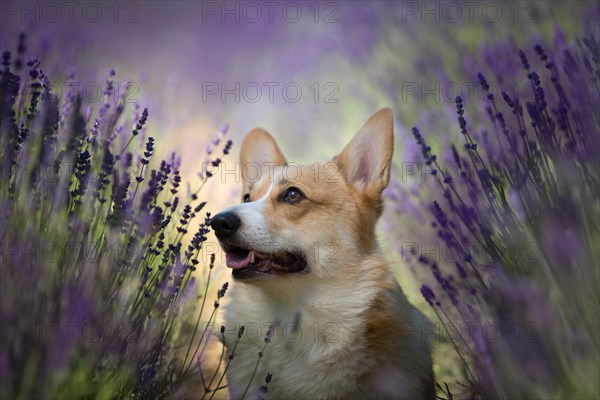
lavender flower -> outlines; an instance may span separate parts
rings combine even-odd
[[[429,304],[430,306],[434,306],[434,301],[436,298],[434,293],[430,287],[426,285],[422,285],[420,290],[422,295]]]
[[[588,117],[600,101],[600,89],[598,85],[599,55],[597,40],[593,35],[585,37],[584,46],[561,44],[558,50],[535,44],[536,62],[530,62],[526,49],[512,53],[518,62],[501,71],[491,71],[497,76],[520,76],[532,89],[528,98],[511,95],[507,87],[500,87],[503,101],[497,102],[482,71],[476,74],[484,95],[483,104],[474,104],[468,125],[463,97],[455,97],[456,113],[447,117],[457,119],[464,146],[451,145],[447,160],[441,161],[433,156],[418,128],[413,128],[413,134],[426,164],[435,166],[438,171],[435,188],[422,188],[433,200],[428,207],[433,229],[431,235],[454,254],[437,262],[417,252],[404,252],[426,268],[415,269],[422,282],[421,294],[445,329],[456,325],[477,327],[469,335],[460,334],[452,340],[453,350],[457,353],[471,396],[484,398],[515,397],[591,396],[598,384],[581,389],[581,378],[572,372],[583,364],[598,372],[597,306],[591,306],[589,299],[596,298],[597,288],[590,284],[596,275],[591,266],[599,264],[598,253],[583,244],[592,242],[600,233],[586,221],[599,220],[597,202],[600,180],[597,165],[600,155],[600,119]],[[451,162],[459,168],[461,180],[447,179],[439,166],[443,162]],[[488,326],[495,326],[500,335],[491,339],[486,332]],[[528,331],[528,341],[514,336],[515,330]],[[565,340],[569,342],[578,352],[566,350]],[[489,139],[487,131],[496,133]],[[548,312],[548,307],[561,313]]]
[[[197,287],[192,272],[201,265],[200,253],[207,238],[210,216],[208,212],[194,239],[182,236],[206,203],[193,198],[175,196],[182,181],[179,171],[179,159],[174,156],[152,169],[152,158],[158,143],[150,136],[144,144],[131,141],[147,125],[148,111],[143,109],[130,138],[125,138],[116,127],[123,120],[124,102],[113,105],[115,71],[110,71],[104,91],[104,103],[94,115],[75,88],[59,102],[50,90],[49,80],[37,59],[30,59],[22,69],[26,46],[25,35],[20,35],[14,71],[10,52],[3,52],[0,74],[0,130],[2,177],[0,184],[0,212],[2,241],[14,245],[14,251],[3,252],[0,279],[7,289],[0,292],[0,323],[11,332],[0,343],[0,398],[23,398],[137,397],[146,398],[173,397],[188,371],[180,371],[180,360],[175,355],[181,340],[199,340],[198,347],[206,346],[207,337],[190,332],[187,323],[194,314]],[[138,158],[142,166],[133,183],[127,171]],[[56,340],[48,340],[44,335],[56,326],[59,330]],[[215,264],[214,253],[205,267],[212,272]],[[224,296],[229,285],[225,283],[218,293],[218,300]],[[175,192],[165,190],[170,181]],[[53,249],[51,256],[42,249]],[[232,148],[229,141],[224,152]],[[88,382],[81,386],[72,382]],[[181,227],[180,236],[174,234]]]
[[[264,380],[265,382],[265,384],[260,386],[259,389],[260,392],[264,394],[268,393],[268,386],[270,383],[272,379],[272,375],[271,373],[267,373]]]

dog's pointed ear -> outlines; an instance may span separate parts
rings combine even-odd
[[[340,169],[349,184],[362,191],[375,196],[380,196],[382,191],[387,187],[390,177],[391,162],[393,154],[393,114],[391,108],[385,108],[372,115],[341,153],[334,158],[337,162]]]
[[[287,164],[286,160],[275,140],[267,131],[261,128],[255,128],[246,135],[241,145],[240,152],[240,163],[243,186],[243,194],[247,193],[249,184],[258,181],[263,174],[269,174],[274,166],[283,165]]]

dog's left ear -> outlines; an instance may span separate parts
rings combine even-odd
[[[248,133],[243,140],[240,149],[240,160],[242,175],[243,193],[247,193],[250,182],[257,182],[264,173],[267,177],[274,165],[286,165],[287,161],[273,137],[265,130],[261,128],[255,128]]]
[[[391,108],[385,108],[372,115],[369,119],[338,156],[334,158],[348,183],[360,190],[372,195],[380,196],[382,191],[387,187],[390,177],[391,162],[393,154],[393,114]]]

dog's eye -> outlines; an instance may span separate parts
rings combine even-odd
[[[247,194],[244,194],[243,199],[243,203],[247,203],[250,202],[250,197],[249,193],[245,193]]]
[[[298,188],[294,187],[289,187],[283,194],[281,197],[282,200],[287,202],[290,203],[295,203],[303,199],[304,195]]]

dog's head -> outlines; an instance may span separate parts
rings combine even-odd
[[[339,155],[329,161],[303,165],[288,163],[272,136],[263,129],[255,129],[248,133],[241,146],[240,164],[243,188],[241,204],[229,208],[214,216],[211,224],[226,254],[226,263],[233,271],[233,277],[261,284],[269,284],[284,277],[292,279],[309,276],[322,277],[342,273],[376,248],[375,225],[382,211],[382,191],[388,186],[393,148],[393,117],[390,109],[382,109],[371,117]]]

